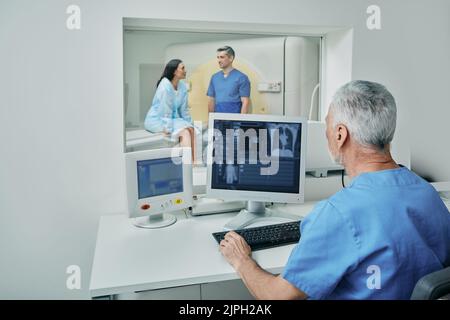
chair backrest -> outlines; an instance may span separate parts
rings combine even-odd
[[[442,298],[446,299],[450,299],[450,266],[441,270],[437,271],[424,276],[418,281],[415,287],[411,296],[411,300],[433,300]]]

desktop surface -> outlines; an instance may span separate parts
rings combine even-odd
[[[233,214],[218,215],[198,217],[181,220],[167,228],[149,230],[136,228],[125,215],[102,217],[100,226],[94,263],[91,278],[91,296],[98,296],[171,287],[182,286],[210,282],[237,279],[237,275],[221,254],[217,244],[211,236],[212,232],[220,230],[225,223],[232,218]],[[256,252],[253,256],[258,262],[273,272],[277,273],[281,271],[294,245]]]
[[[187,218],[183,215],[177,216],[178,220],[174,225],[165,228],[152,230],[136,228],[125,214],[102,216],[100,220],[90,282],[90,294],[94,297],[140,291],[238,279],[238,276],[219,251],[218,244],[210,234],[223,230],[222,228],[236,213],[219,214]],[[252,252],[252,256],[260,266],[272,273],[281,273],[295,244]],[[296,214],[301,218],[307,217],[317,202],[307,202],[300,205],[279,205],[288,213]],[[450,210],[450,200],[444,199],[446,205]]]
[[[90,290],[92,297],[140,291],[238,279],[238,275],[221,254],[217,243],[210,234],[223,230],[223,226],[234,217],[237,213],[227,213],[187,218],[181,214],[177,216],[178,220],[175,224],[165,228],[152,230],[136,228],[125,214],[102,216],[99,225],[95,254],[91,273]],[[275,248],[253,252],[252,256],[263,268],[273,273],[281,273],[295,244],[291,244]],[[312,202],[301,205],[283,205],[283,210],[297,214],[300,218],[307,215],[316,203]]]

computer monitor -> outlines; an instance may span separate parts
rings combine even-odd
[[[129,217],[134,218],[134,223],[137,227],[150,228],[161,228],[172,224],[176,222],[176,217],[168,212],[178,211],[192,206],[192,176],[191,153],[190,148],[166,148],[162,149],[158,149],[127,153],[125,154],[126,164],[126,180]]]
[[[234,219],[223,227],[228,230],[242,228],[254,222],[258,219],[272,217],[293,217],[287,214],[266,208],[265,204],[273,202],[282,203],[304,203],[305,158],[307,122],[306,118],[268,115],[210,113],[207,158],[207,193],[208,197],[230,200],[247,200],[247,208],[241,211]]]

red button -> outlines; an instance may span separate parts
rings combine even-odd
[[[141,206],[141,208],[142,210],[146,210],[150,208],[150,205],[149,204],[145,204]]]

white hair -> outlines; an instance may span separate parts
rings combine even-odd
[[[395,100],[391,93],[381,84],[373,82],[359,80],[355,80],[343,85],[335,94],[331,103],[330,108],[332,112],[333,122],[333,127],[339,124],[345,125],[349,131],[350,135],[360,144],[366,146],[374,146],[383,151],[386,145],[392,142],[396,126],[396,105]]]

